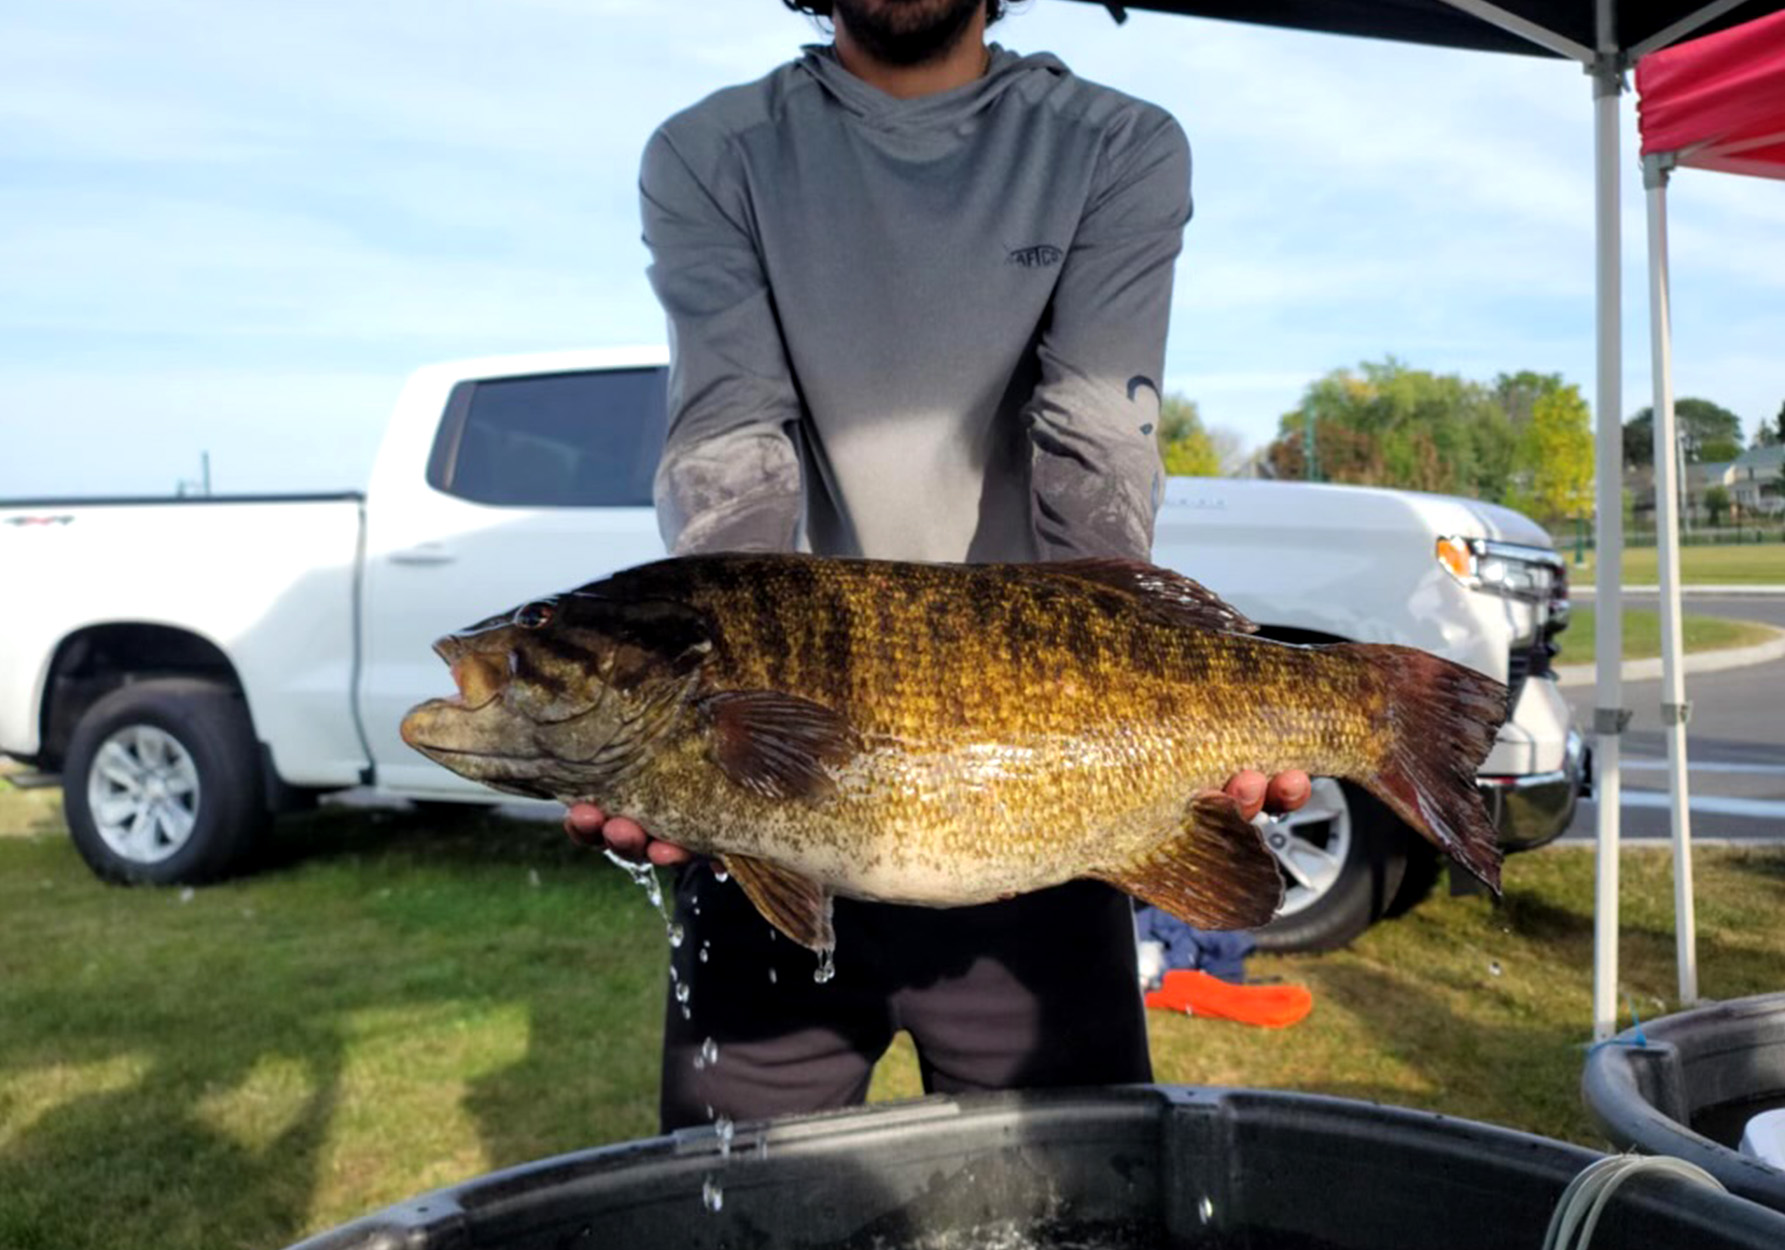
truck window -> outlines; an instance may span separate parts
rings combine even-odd
[[[649,506],[652,502],[652,479],[663,443],[666,420],[666,369],[642,368],[500,378],[460,383],[451,394],[429,461],[427,479],[432,487],[470,501],[510,507],[595,506]]]

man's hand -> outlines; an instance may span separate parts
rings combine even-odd
[[[635,821],[624,816],[609,816],[593,804],[579,803],[569,806],[563,825],[569,837],[580,845],[604,847],[629,860],[667,867],[690,861],[693,854],[678,845],[653,838]],[[1246,820],[1255,817],[1262,808],[1278,815],[1297,809],[1307,801],[1312,787],[1307,773],[1296,770],[1282,772],[1268,779],[1260,771],[1246,770],[1235,775],[1225,786],[1225,792],[1235,800]]]
[[[630,861],[668,867],[687,862],[693,858],[692,853],[677,845],[650,837],[636,821],[622,816],[609,816],[593,804],[577,803],[569,806],[564,823],[565,831],[572,840],[580,845],[605,848]]]

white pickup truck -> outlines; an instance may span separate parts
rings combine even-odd
[[[498,801],[402,744],[397,725],[410,705],[442,692],[447,678],[430,645],[435,638],[503,607],[663,555],[650,492],[664,424],[666,355],[660,351],[591,351],[459,362],[420,369],[401,392],[365,493],[184,500],[31,500],[0,502],[0,563],[16,601],[0,639],[0,750],[33,770],[14,781],[61,779],[74,843],[106,881],[196,882],[245,867],[268,816],[324,792],[360,787],[416,801]],[[1159,520],[1154,560],[1198,578],[1285,641],[1388,641],[1423,647],[1510,682],[1513,710],[1480,780],[1510,850],[1554,838],[1569,822],[1585,765],[1580,739],[1548,674],[1551,636],[1567,622],[1565,568],[1544,532],[1517,512],[1462,499],[1374,489],[1219,479],[1172,479]],[[1283,912],[1261,939],[1270,947],[1311,949],[1341,945],[1434,880],[1433,855],[1367,796],[1323,779],[1308,806],[1267,833],[1292,883]]]

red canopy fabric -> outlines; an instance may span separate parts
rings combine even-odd
[[[1642,154],[1674,153],[1680,165],[1785,179],[1785,11],[1644,56],[1636,67]]]

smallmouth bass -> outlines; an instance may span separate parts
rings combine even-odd
[[[1087,876],[1110,883],[1204,929],[1251,928],[1269,922],[1283,895],[1276,860],[1221,788],[1237,770],[1299,770],[1352,780],[1496,890],[1500,855],[1474,780],[1508,708],[1503,684],[1413,647],[1366,644],[1298,646],[1253,637],[1251,622],[1190,578],[1137,561],[1092,560],[1030,565],[936,565],[769,554],[727,554],[662,560],[505,612],[437,642],[461,693],[413,708],[401,726],[405,741],[452,771],[505,792],[594,805],[635,818],[655,836],[719,859],[771,924],[807,948],[830,949],[833,895],[933,906],[981,903]]]

